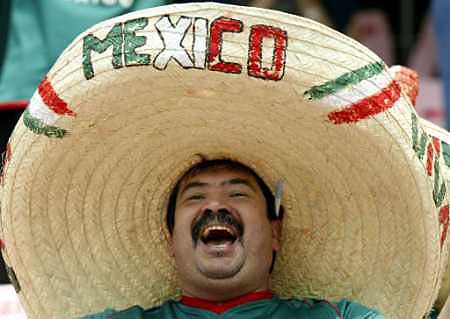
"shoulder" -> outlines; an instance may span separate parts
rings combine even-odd
[[[344,299],[336,303],[333,303],[341,313],[343,319],[384,319],[384,316],[377,311],[369,308],[361,304],[353,302]]]
[[[279,299],[279,303],[276,312],[279,317],[286,318],[297,318],[300,313],[302,317],[306,317],[312,319],[333,319],[340,318],[340,313],[336,305],[332,304],[329,301],[307,298],[291,298],[287,299]]]
[[[144,319],[143,314],[144,312],[142,308],[138,306],[135,306],[131,307],[121,311],[117,311],[113,309],[106,309],[105,311],[98,313],[85,316],[84,316],[79,319]]]
[[[102,312],[81,317],[80,319],[148,319],[167,318],[165,317],[172,318],[166,315],[171,314],[171,309],[170,305],[175,302],[169,300],[164,303],[160,306],[153,307],[144,311],[142,307],[138,306],[135,306],[119,311],[112,309],[107,309]]]
[[[283,309],[287,310],[290,309],[289,313],[294,310],[303,312],[312,318],[325,318],[356,319],[385,319],[382,315],[376,311],[368,308],[360,304],[351,302],[347,300],[342,300],[338,302],[330,302],[325,300],[305,298],[301,299],[294,298],[290,299],[280,299],[281,307],[279,310]]]
[[[110,316],[116,312],[115,310],[111,309],[107,309],[104,311],[99,313],[86,315],[79,318],[82,319],[108,319],[108,316]]]

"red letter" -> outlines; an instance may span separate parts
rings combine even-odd
[[[287,42],[287,33],[279,28],[263,25],[255,25],[251,27],[250,38],[250,44],[248,62],[248,74],[251,76],[264,79],[268,79],[276,81],[281,80],[284,74],[285,63]],[[274,46],[272,61],[272,65],[270,69],[262,67],[262,46],[263,38],[273,38],[275,43]]]
[[[242,32],[243,26],[242,22],[238,20],[224,17],[221,17],[212,22],[211,27],[210,35],[209,61],[209,69],[213,71],[219,71],[227,73],[234,73],[238,74],[241,73],[242,67],[239,63],[226,62],[221,59],[222,40],[222,33],[226,31],[229,32]]]

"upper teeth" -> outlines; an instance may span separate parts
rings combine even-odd
[[[214,225],[206,227],[203,233],[203,237],[204,237],[208,236],[209,232],[215,230],[221,230],[229,232],[231,234],[235,233],[228,227],[216,225]]]

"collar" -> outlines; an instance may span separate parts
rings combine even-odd
[[[273,298],[273,293],[268,290],[263,290],[265,291],[260,291],[248,293],[221,303],[208,301],[208,300],[192,297],[186,296],[182,296],[180,302],[184,305],[196,308],[207,310],[219,314],[221,314],[230,309],[237,306],[254,301],[269,299]]]

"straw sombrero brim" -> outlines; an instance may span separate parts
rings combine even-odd
[[[381,60],[365,47],[327,27],[303,18],[267,10],[209,3],[167,6],[133,13],[100,23],[78,37],[64,52],[39,87],[10,140],[11,155],[4,169],[1,203],[2,235],[6,244],[4,255],[16,278],[21,300],[30,318],[71,318],[99,311],[107,307],[122,308],[135,304],[148,308],[179,294],[173,261],[167,252],[167,233],[164,222],[168,195],[180,176],[201,158],[231,158],[250,166],[272,187],[280,177],[286,182],[283,246],[272,275],[271,288],[282,296],[312,296],[331,299],[348,298],[378,309],[388,318],[421,318],[432,306],[442,276],[446,242],[441,236],[440,212],[448,208],[440,161],[433,149],[421,156],[416,145],[422,131],[417,115]],[[425,139],[425,148],[433,141]]]
[[[444,170],[443,175],[447,185],[447,189],[450,185],[450,133],[446,130],[427,120],[421,118],[420,123],[425,133],[433,142],[433,148],[443,164]],[[396,65],[389,68],[389,73],[394,77],[401,87],[403,91],[407,96],[411,102],[412,106],[416,107],[416,98],[419,92],[419,83],[418,74],[413,70],[406,67]],[[442,309],[450,294],[450,265],[448,262],[448,258],[444,258],[444,273],[437,299],[434,306],[438,309]],[[440,237],[447,236],[449,221],[449,213],[444,211],[440,216],[440,222],[443,226]]]
[[[421,119],[421,124],[427,134],[433,139],[435,147],[437,150],[442,162],[444,163],[444,170],[443,175],[447,184],[447,188],[450,187],[450,133],[446,130],[426,120]],[[445,264],[445,270],[437,299],[435,305],[437,309],[442,309],[442,308],[450,295],[450,265],[446,259]],[[441,214],[440,219],[446,230],[444,234],[448,231],[449,223],[449,214]]]

